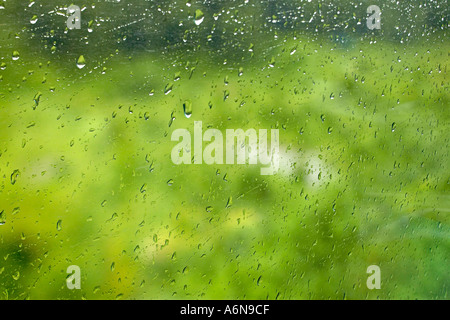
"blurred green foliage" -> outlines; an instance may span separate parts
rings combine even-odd
[[[0,43],[0,204],[0,299],[447,299],[450,280],[448,272],[449,228],[448,108],[449,104],[447,68],[450,47],[447,38],[448,8],[438,1],[421,10],[410,1],[401,3],[408,17],[419,10],[422,18],[406,19],[422,37],[414,39],[395,28],[395,19],[388,20],[381,31],[348,30],[343,21],[366,9],[364,3],[335,2],[332,8],[323,2],[305,3],[305,16],[311,11],[339,8],[343,12],[333,29],[330,15],[302,29],[301,18],[294,22],[296,2],[261,1],[248,6],[227,1],[207,5],[164,2],[128,2],[116,3],[99,2],[85,12],[100,23],[94,30],[66,30],[64,17],[41,15],[35,25],[28,24],[33,10],[49,13],[57,4],[27,7],[24,2],[6,3],[4,11],[9,12]],[[280,129],[281,167],[277,176],[260,176],[258,166],[208,165],[175,166],[171,161],[171,133],[179,127],[192,131],[194,121],[203,121],[204,128]],[[68,291],[65,281],[69,265],[79,265],[82,272],[82,290]],[[370,291],[366,286],[368,265],[380,265],[383,289]],[[205,21],[197,27],[192,20],[196,9],[204,11]],[[184,117],[183,102],[192,101],[192,117]],[[82,54],[87,64],[80,70],[75,64]],[[144,11],[152,21],[139,20]],[[210,17],[223,12],[217,23]]]

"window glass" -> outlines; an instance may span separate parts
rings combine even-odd
[[[293,0],[147,1],[129,0],[19,1],[1,0],[0,5],[1,26],[0,41],[0,299],[447,299],[450,280],[448,272],[449,232],[449,90],[447,71],[450,47],[448,39],[449,11],[447,1],[353,1]]]

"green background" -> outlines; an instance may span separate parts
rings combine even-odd
[[[66,30],[65,9],[69,2],[1,2],[0,56],[0,299],[448,299],[450,234],[449,221],[450,199],[448,155],[449,99],[447,69],[449,59],[448,22],[449,13],[446,1],[389,3],[334,1],[265,1],[163,2],[137,1],[74,3],[82,8],[82,30]],[[193,133],[193,121],[203,121],[203,129],[279,129],[281,166],[277,175],[261,177],[258,165],[173,165],[171,132],[182,127]],[[381,7],[383,28],[371,31],[366,28],[366,8],[373,3]],[[69,290],[66,285],[67,269],[71,264],[81,267],[81,290]],[[368,290],[366,268],[373,264],[381,267],[381,290]],[[192,103],[192,116],[187,119],[182,109],[186,101]],[[195,25],[195,10],[203,11],[204,22]],[[78,57],[83,56],[87,66],[77,69]],[[20,59],[11,59],[17,50]]]

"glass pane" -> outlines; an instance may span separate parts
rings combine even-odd
[[[280,1],[266,0],[176,1],[99,0],[91,1],[0,1],[1,28],[0,55],[0,299],[447,299],[450,280],[448,271],[450,190],[448,161],[449,97],[447,71],[450,47],[448,39],[449,9],[446,1]]]

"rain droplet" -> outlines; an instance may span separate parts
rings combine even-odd
[[[19,271],[15,272],[12,276],[12,277],[16,282],[20,277],[20,272]]]
[[[269,62],[269,67],[272,68],[276,65],[275,64],[276,61],[274,57],[273,56]]]
[[[190,118],[192,114],[192,102],[189,100],[188,100],[183,103],[183,107],[184,115],[187,117],[185,118]]]
[[[37,15],[33,15],[33,16],[30,21],[31,24],[35,24],[38,20],[38,16]]]
[[[5,224],[6,222],[6,213],[2,210],[0,213],[0,226]]]
[[[118,300],[122,299],[123,295],[123,293],[119,293],[116,297],[115,299]]]
[[[42,95],[41,91],[40,93],[39,91],[38,94],[37,92],[33,98],[34,103],[35,101],[35,105],[33,109],[37,109],[35,108],[39,105],[40,99]]]
[[[231,195],[228,199],[226,206],[226,208],[230,208],[232,205],[232,197]]]
[[[83,55],[82,55],[78,58],[77,63],[77,67],[80,69],[84,68],[86,64],[86,63],[85,59]]]
[[[11,175],[11,184],[14,185],[17,181],[17,180],[20,176],[20,172],[17,168],[16,171],[15,169]]]
[[[204,19],[204,15],[202,11],[198,9],[197,9],[195,13],[194,20],[195,18],[195,23],[196,25],[200,25],[203,21]]]
[[[322,122],[326,121],[324,120],[326,119],[324,114],[323,113],[320,117]]]
[[[20,58],[20,55],[18,51],[13,51],[12,56],[12,60],[16,61],[17,60]]]
[[[88,32],[91,32],[89,33],[93,32],[93,26],[94,22],[92,19],[88,24]]]
[[[395,122],[393,122],[391,126],[392,133],[393,132],[394,132],[397,126]]]
[[[167,95],[171,92],[173,88],[173,84],[172,83],[168,83],[165,87],[164,92],[165,95]]]
[[[62,229],[62,220],[58,220],[56,225],[57,231],[61,231]]]

